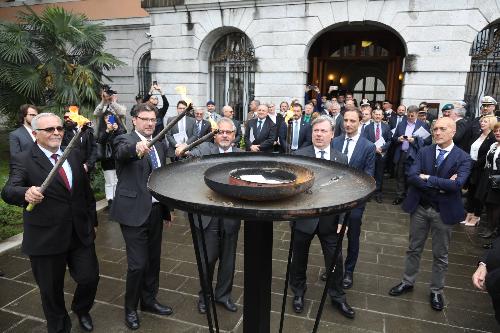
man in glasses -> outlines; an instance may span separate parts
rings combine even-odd
[[[31,212],[24,212],[24,232],[22,250],[30,259],[32,271],[40,290],[43,309],[47,323],[48,332],[70,332],[72,324],[65,306],[64,293],[64,279],[67,265],[70,274],[77,284],[71,307],[84,331],[93,331],[93,324],[89,312],[93,305],[99,278],[99,272],[94,243],[97,220],[94,196],[82,162],[79,150],[73,150],[45,191],[41,194],[40,186],[62,154],[61,145],[64,129],[59,117],[51,113],[41,113],[32,119],[31,123],[36,141],[29,150],[11,156],[11,167],[9,179],[2,191],[2,197],[7,203],[25,207],[28,203],[37,204]]]
[[[38,110],[34,105],[24,104],[23,106],[22,104],[18,113],[18,123],[19,127],[15,130],[9,133],[9,140],[10,152],[11,156],[20,152],[28,150],[31,148],[35,140],[32,130],[31,122],[34,117],[38,115]]]
[[[201,215],[203,231],[200,231],[198,225],[198,215],[195,214],[195,224],[197,228],[200,251],[203,251],[201,244],[201,232],[203,232],[206,242],[208,262],[208,277],[212,282],[217,259],[219,263],[217,282],[215,289],[215,301],[223,305],[228,311],[237,312],[237,307],[231,298],[231,294],[234,276],[237,242],[241,221],[236,219],[224,218]],[[210,142],[205,142],[186,153],[189,156],[201,156],[215,154],[220,154],[234,152],[241,152],[242,150],[233,146],[235,136],[236,128],[232,120],[223,116],[217,123],[219,131],[214,138],[214,143]],[[206,313],[206,303],[202,291],[199,291],[198,310],[201,314]],[[178,147],[175,154],[179,156],[181,151],[187,146],[185,144]],[[204,258],[203,252],[200,257]]]
[[[135,130],[129,133],[118,136],[114,141],[116,168],[118,180],[115,197],[110,213],[111,219],[119,223],[125,242],[128,267],[127,271],[125,301],[125,325],[132,330],[140,329],[140,322],[137,310],[140,301],[142,311],[146,311],[159,315],[170,315],[174,312],[171,307],[158,303],[157,297],[159,286],[160,261],[163,223],[169,226],[171,220],[168,208],[153,197],[147,187],[149,175],[155,169],[160,167],[166,163],[166,147],[163,141],[156,143],[148,149],[147,144],[155,130],[157,115],[157,109],[144,103],[137,107],[136,116],[132,119]]]

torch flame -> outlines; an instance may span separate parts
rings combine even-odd
[[[80,109],[76,106],[70,106],[68,109],[70,113],[69,117],[71,121],[77,123],[78,127],[81,128],[87,124],[90,123],[90,120],[81,115],[78,114],[79,110]]]
[[[188,105],[192,103],[192,101],[187,95],[187,88],[184,86],[178,86],[174,88],[176,89],[175,90]]]

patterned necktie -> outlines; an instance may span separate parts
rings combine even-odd
[[[196,136],[199,136],[201,131],[201,121],[197,120],[196,127]]]
[[[66,187],[69,191],[71,191],[71,187],[68,180],[67,175],[64,169],[61,164],[61,166],[58,170],[58,172],[64,183]],[[52,154],[51,157],[54,161],[56,164],[58,160],[58,154]]]
[[[153,170],[159,167],[154,146],[152,146],[150,152],[149,151],[149,156],[151,161]]]
[[[321,154],[320,158],[323,159],[325,159],[325,153],[327,153],[323,150],[320,150],[319,153]]]
[[[350,138],[346,138],[346,142],[345,147],[343,153],[343,154],[348,155],[348,149],[350,141],[352,141],[352,139]]]
[[[445,153],[446,155],[447,151],[443,149],[440,149],[438,148],[439,153],[436,159],[436,165],[439,169],[439,167],[443,162],[445,158]]]
[[[375,137],[377,141],[380,139],[380,124],[377,124],[376,130]]]
[[[298,148],[299,134],[299,130],[300,128],[297,120],[295,120],[294,123],[293,131],[292,144],[292,149],[296,149]]]
[[[262,124],[262,120],[258,120],[257,131],[257,135],[259,135],[261,130]]]

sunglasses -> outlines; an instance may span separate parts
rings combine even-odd
[[[44,131],[48,133],[53,133],[57,130],[58,132],[62,132],[64,131],[64,127],[62,126],[59,126],[55,127],[51,127],[35,129],[38,131]]]
[[[228,130],[219,130],[217,134],[222,135],[227,134],[225,135],[229,135],[233,133],[234,133],[234,131]]]

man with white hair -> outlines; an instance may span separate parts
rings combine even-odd
[[[469,149],[468,144],[470,140],[470,127],[471,123],[465,118],[466,113],[465,104],[466,103],[459,101],[453,103],[453,107],[454,108],[450,109],[449,116],[451,119],[455,121],[456,127],[456,132],[453,138],[453,142],[464,151],[468,152]]]
[[[334,135],[335,137],[339,136],[344,133],[344,120],[342,115],[340,114],[341,108],[340,104],[336,102],[327,102],[326,104],[326,108],[331,118],[333,118],[334,126]]]

